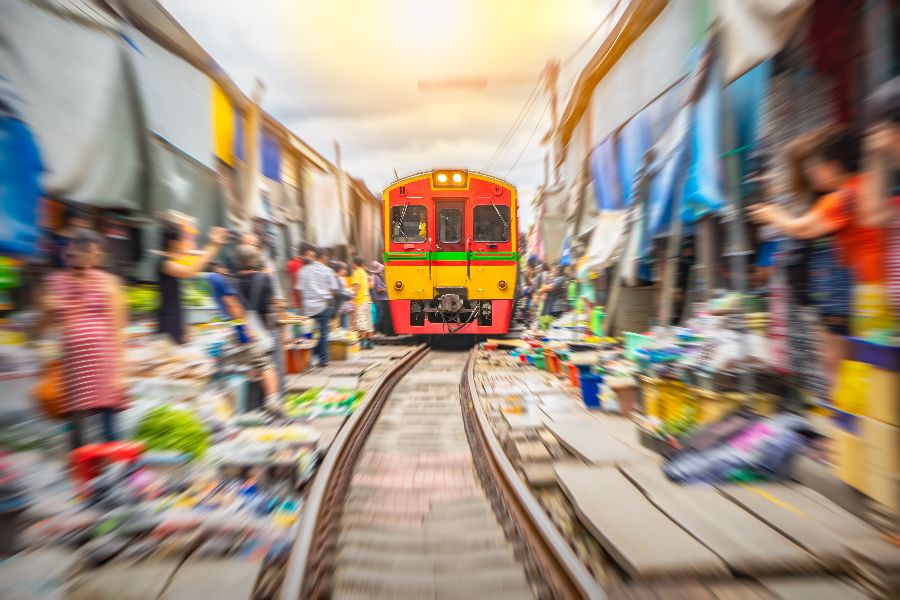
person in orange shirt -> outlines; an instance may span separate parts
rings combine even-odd
[[[774,225],[786,235],[796,239],[813,239],[831,234],[835,235],[839,259],[850,268],[857,284],[857,302],[861,291],[867,294],[883,285],[885,278],[886,247],[887,237],[884,227],[869,225],[860,206],[866,189],[861,171],[862,144],[860,137],[846,130],[831,130],[822,132],[817,138],[810,157],[804,164],[806,176],[816,191],[826,192],[807,213],[795,217],[779,206],[770,203],[753,206],[749,216],[758,223]]]
[[[850,266],[859,282],[883,282],[885,242],[883,228],[867,226],[857,214],[863,188],[863,178],[860,174],[861,152],[861,141],[856,135],[843,131],[832,131],[823,135],[815,153],[805,164],[807,177],[815,190],[826,192],[807,213],[795,217],[779,206],[767,203],[755,206],[751,209],[750,217],[758,223],[774,225],[786,235],[796,239],[813,239],[835,233],[843,262]]]

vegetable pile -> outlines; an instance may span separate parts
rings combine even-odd
[[[168,406],[159,406],[146,414],[139,425],[135,439],[144,442],[147,448],[153,450],[170,450],[179,451],[197,458],[203,455],[209,445],[210,437],[208,432],[197,418],[189,411]]]
[[[159,307],[159,294],[157,290],[154,286],[146,285],[140,285],[127,288],[127,302],[130,312],[143,314],[154,312]]]

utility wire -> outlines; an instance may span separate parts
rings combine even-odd
[[[538,97],[538,93],[543,76],[543,71],[535,84],[513,123],[501,141],[497,148],[482,168],[482,172],[488,172],[502,156],[508,144],[512,139],[524,120],[527,113],[533,106]]]
[[[535,135],[551,103],[549,99],[543,110],[532,132],[515,161],[506,174],[504,178],[508,179],[509,175],[516,167]]]

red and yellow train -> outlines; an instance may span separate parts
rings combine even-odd
[[[492,176],[459,169],[441,169],[404,178],[389,185],[383,192],[384,248],[385,276],[394,331],[398,334],[446,335],[451,334],[502,334],[508,331],[513,309],[518,268],[517,201],[516,189],[508,183]]]

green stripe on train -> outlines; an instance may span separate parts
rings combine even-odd
[[[435,252],[384,252],[384,262],[401,261],[419,261],[424,260],[445,261],[467,261],[467,252],[446,252],[439,251]],[[471,252],[471,260],[478,260],[516,261],[518,258],[518,252]]]

